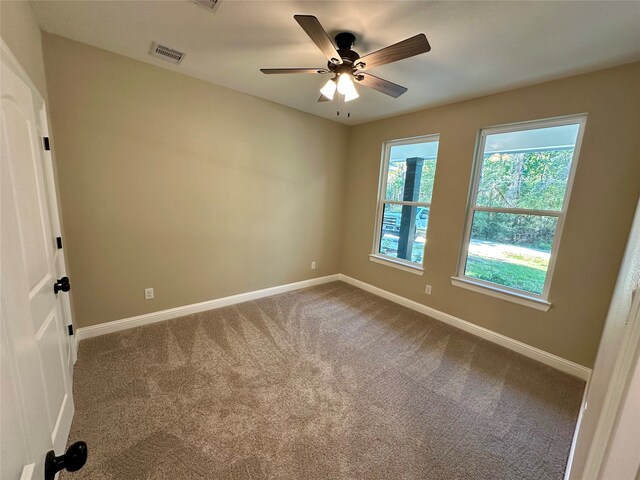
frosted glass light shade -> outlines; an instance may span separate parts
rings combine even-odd
[[[320,91],[323,96],[332,101],[337,88],[335,81],[331,78],[322,88]]]
[[[350,101],[359,97],[359,95],[356,90],[350,75],[346,74],[341,74],[338,80],[337,91],[345,97],[345,102]]]

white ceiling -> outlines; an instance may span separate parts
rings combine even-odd
[[[618,64],[640,60],[640,2],[606,1],[348,1],[268,1],[221,0],[212,12],[189,1],[64,1],[48,0],[31,2],[36,18],[43,30],[314,114],[350,125]],[[337,117],[334,103],[317,103],[319,89],[329,77],[318,75],[263,75],[258,68],[305,67],[327,66],[323,56],[293,18],[294,14],[315,14],[331,36],[340,31],[352,31],[359,37],[354,50],[363,55],[422,32],[426,34],[432,47],[432,52],[371,70],[371,73],[407,87],[409,91],[397,99],[359,86],[361,97],[351,103],[351,118]],[[182,65],[173,65],[148,55],[152,40],[187,53]]]

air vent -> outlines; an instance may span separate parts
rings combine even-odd
[[[213,10],[218,0],[193,0],[195,4],[202,6],[208,9]]]
[[[153,56],[157,57],[175,64],[180,64],[183,59],[185,54],[181,52],[159,44],[153,41],[150,53]]]

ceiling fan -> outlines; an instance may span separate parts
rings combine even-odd
[[[419,34],[400,42],[366,55],[362,57],[352,49],[356,39],[355,35],[349,32],[342,32],[335,36],[336,48],[316,17],[309,15],[294,15],[294,18],[319,48],[328,60],[327,68],[292,68],[260,69],[263,74],[296,74],[300,73],[321,74],[333,73],[334,77],[322,87],[319,102],[332,100],[337,92],[347,102],[359,97],[354,85],[354,81],[365,86],[395,98],[406,92],[407,88],[365,72],[373,68],[424,53],[429,52],[431,48],[424,34]]]

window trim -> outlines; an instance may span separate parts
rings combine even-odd
[[[549,294],[569,203],[578,162],[587,119],[586,113],[572,115],[507,124],[479,129],[473,161],[473,166],[470,189],[468,198],[465,225],[456,272],[457,276],[452,277],[452,285],[469,289],[485,294],[512,301],[516,299],[526,299],[516,303],[538,308],[530,303],[545,305],[543,311],[550,309]],[[487,136],[496,134],[514,132],[561,126],[579,123],[579,128],[561,210],[541,210],[515,209],[492,207],[476,207],[478,193],[483,161],[483,154]],[[537,294],[470,277],[464,274],[468,252],[473,215],[474,211],[496,211],[506,213],[519,213],[531,215],[553,216],[557,218],[556,229],[550,254],[550,258],[542,294]]]
[[[393,257],[386,256],[379,254],[369,254],[369,260],[373,262],[392,267],[415,274],[421,276],[424,274],[424,270],[422,266],[418,266],[415,262],[408,263],[402,259],[396,259]]]
[[[388,175],[388,169],[390,157],[390,151],[393,146],[406,145],[417,143],[440,142],[440,134],[429,134],[418,136],[385,141],[382,148],[381,157],[376,212],[374,235],[371,253],[369,256],[369,260],[406,271],[408,268],[419,272],[409,271],[421,275],[424,270],[424,262],[425,258],[424,253],[422,263],[418,263],[386,255],[380,252],[379,249],[381,238],[381,230],[384,208],[384,204],[409,205],[428,208],[431,214],[431,206],[432,202],[415,202],[386,200],[386,194]],[[429,227],[428,223],[425,232],[425,252],[426,250],[426,237]],[[437,169],[437,156],[436,158],[436,171]]]
[[[477,279],[469,280],[470,277],[451,277],[451,285],[463,288],[497,298],[529,307],[538,310],[546,312],[551,308],[552,304],[546,300],[537,297],[533,297],[522,291],[509,291],[500,287],[498,284],[493,284]]]

